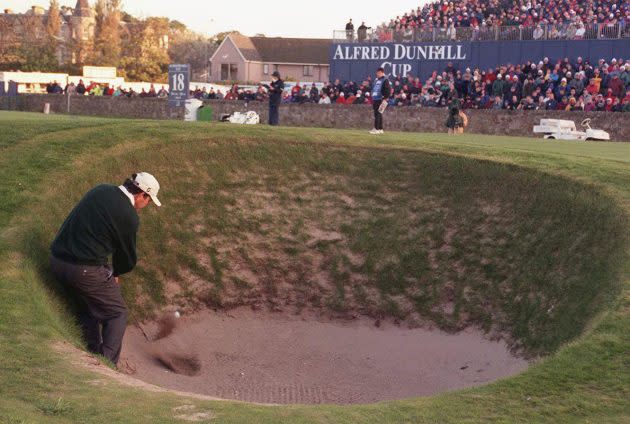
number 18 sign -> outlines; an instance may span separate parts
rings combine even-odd
[[[169,67],[169,96],[168,98],[169,106],[176,107],[184,106],[186,100],[189,96],[190,72],[190,64],[171,64]]]

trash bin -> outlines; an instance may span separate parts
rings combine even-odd
[[[198,109],[203,105],[202,101],[195,99],[187,99],[185,102],[185,112],[184,121],[197,121],[197,113]]]
[[[44,103],[43,113],[46,114],[50,114],[50,103]]]
[[[209,106],[204,106],[199,109],[198,110],[197,119],[200,121],[212,121],[212,117],[213,113],[212,108]]]

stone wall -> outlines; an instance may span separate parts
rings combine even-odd
[[[583,118],[591,118],[591,127],[608,131],[613,141],[630,141],[630,114],[624,113],[595,112],[537,111],[514,111],[466,110],[465,112],[469,118],[469,126],[466,131],[472,133],[496,135],[525,136],[535,136],[531,129],[542,119],[569,119],[574,121],[578,127]],[[311,127],[371,129],[373,124],[372,106],[357,105],[349,106],[344,105],[288,104],[280,107],[280,124],[288,126],[302,126]],[[384,122],[386,131],[427,132],[446,132],[447,110],[442,108],[397,107],[388,109],[385,113]],[[235,101],[206,101],[205,104],[213,108],[213,116],[216,120],[224,113],[252,110],[260,114],[262,122],[268,122],[268,105],[257,102],[248,103]]]
[[[45,103],[50,103],[50,113],[125,118],[154,119],[183,119],[183,109],[171,109],[165,100],[154,98],[123,98],[80,96],[72,96],[54,95],[21,95],[16,97],[6,97],[0,96],[0,110],[9,110],[43,112]]]
[[[51,103],[51,113],[67,113],[80,115],[156,119],[183,119],[183,109],[170,109],[165,100],[150,98],[121,98],[78,96],[71,96],[69,109],[66,95],[22,95],[17,97],[0,97],[0,110],[43,111],[44,103]],[[591,126],[610,132],[612,141],[630,141],[630,114],[624,113],[594,112],[536,111],[510,111],[468,110],[469,124],[467,131],[471,133],[519,136],[534,136],[532,128],[542,118],[571,119],[578,125],[584,118],[592,118]],[[338,105],[291,104],[280,106],[280,121],[281,125],[311,127],[372,129],[372,113],[371,106],[356,105],[352,106]],[[397,107],[388,109],[385,116],[385,129],[393,131],[428,132],[445,132],[446,110],[434,108]],[[264,124],[268,120],[268,104],[256,102],[224,101],[206,101],[205,105],[213,109],[213,119],[218,120],[222,114],[252,110],[258,112]]]

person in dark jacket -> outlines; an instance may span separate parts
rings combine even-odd
[[[157,197],[160,186],[156,179],[150,174],[142,172],[134,175],[120,186],[102,184],[91,189],[79,202],[65,220],[51,246],[51,269],[56,278],[81,300],[80,320],[89,351],[102,355],[117,365],[127,322],[128,311],[119,286],[119,276],[131,271],[136,266],[136,236],[139,224],[138,212],[152,201],[158,206],[162,205]],[[110,254],[113,260],[111,265],[107,262]]]
[[[354,38],[354,26],[352,22],[352,19],[350,19],[348,23],[347,23],[345,27],[346,33],[346,37],[348,42],[352,42]]]
[[[359,42],[363,42],[366,41],[367,37],[367,30],[371,27],[367,27],[363,21],[362,23],[358,28],[357,33],[357,37]]]
[[[274,71],[272,75],[272,81],[270,85],[265,84],[264,86],[269,90],[269,125],[274,125],[274,126],[279,124],[279,107],[282,100],[282,96],[284,89],[284,82],[280,79],[280,75],[278,71]]]
[[[83,80],[81,79],[77,85],[76,90],[76,94],[81,95],[85,95],[86,90],[86,86],[84,84]]]
[[[386,107],[389,98],[391,94],[391,86],[388,78],[385,77],[384,69],[382,67],[377,69],[376,74],[376,78],[373,83],[371,96],[373,101],[374,123],[374,128],[369,132],[372,134],[383,134],[383,113]]]

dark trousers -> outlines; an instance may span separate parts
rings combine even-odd
[[[270,102],[269,107],[269,125],[278,125],[279,123],[279,104],[274,102]]]
[[[382,101],[383,100],[377,100],[373,102],[374,120],[374,128],[378,130],[383,130],[383,114],[379,112],[379,109],[381,105]]]
[[[121,350],[123,337],[126,329],[128,313],[127,307],[122,296],[120,286],[115,282],[110,266],[89,266],[72,264],[58,259],[52,256],[50,260],[52,272],[58,280],[76,294],[82,302],[79,317],[80,323],[90,352],[101,354],[115,364],[118,363]]]

